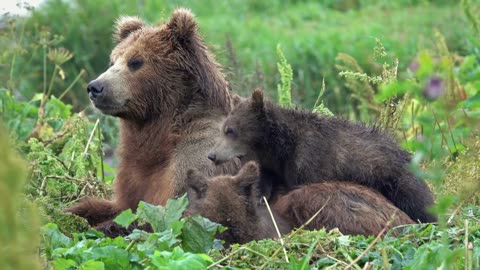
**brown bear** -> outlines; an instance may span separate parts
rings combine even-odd
[[[277,201],[272,204],[272,211],[281,234],[286,234],[294,227],[298,228],[304,224],[319,210],[319,214],[308,224],[307,229],[318,229],[325,228],[329,230],[336,228],[344,234],[378,235],[384,228],[390,228],[401,225],[414,223],[407,215],[393,205],[383,196],[370,188],[347,182],[323,182],[315,184],[306,185],[280,196]],[[208,179],[194,169],[188,172],[187,179],[189,203],[185,215],[199,214],[229,228],[218,236],[228,244],[235,243],[243,243],[254,240],[278,237],[273,222],[265,204],[261,203],[261,196],[258,190],[260,170],[254,161],[247,162],[236,176],[223,175]],[[390,218],[392,222],[388,224]]]
[[[257,166],[254,162],[246,163],[236,176],[222,175],[208,179],[197,170],[189,170],[186,180],[188,186],[187,191],[189,203],[185,212],[185,215],[199,214],[213,221],[228,227],[226,231],[218,235],[219,238],[225,241],[227,245],[234,243],[242,243],[267,238],[275,238],[277,235],[270,215],[265,205],[260,204],[260,194],[257,186],[258,182],[259,170]],[[277,215],[273,215],[282,235],[291,231],[292,228],[289,222]]]
[[[110,67],[96,79],[88,84],[87,91],[92,104],[103,113],[115,116],[120,119],[120,162],[114,185],[114,197],[111,201],[88,198],[73,206],[68,211],[87,218],[90,224],[95,225],[110,219],[121,211],[130,208],[135,209],[140,199],[152,204],[163,205],[167,199],[185,192],[185,181],[187,169],[194,168],[209,176],[225,173],[236,173],[241,165],[234,161],[224,166],[216,166],[207,159],[207,155],[219,137],[219,130],[222,121],[231,109],[231,97],[228,84],[219,66],[200,37],[197,24],[191,12],[185,9],[176,9],[166,23],[156,26],[147,25],[137,17],[124,17],[117,20],[114,36],[117,43],[110,56]]]
[[[282,196],[274,203],[273,207],[278,215],[291,222],[292,226],[297,228],[303,225],[323,207],[324,207],[318,214],[305,228],[312,230],[324,227],[329,230],[336,228],[344,234],[349,234],[354,235],[361,234],[366,236],[379,234],[384,228],[388,229],[402,225],[415,223],[410,217],[396,207],[382,195],[376,191],[370,188],[349,182],[339,181],[330,181],[320,183],[305,185],[293,190]],[[394,235],[399,234],[399,230],[395,230],[391,232]],[[390,224],[387,223],[391,220]]]
[[[410,154],[401,148],[390,136],[379,129],[337,118],[321,116],[312,112],[282,108],[268,101],[264,101],[263,92],[257,88],[248,100],[237,105],[223,123],[223,136],[209,155],[209,159],[219,164],[236,157],[240,158],[243,163],[252,160],[258,161],[262,169],[268,170],[276,176],[274,186],[284,186],[288,190],[295,186],[337,179],[356,183],[377,190],[415,221],[432,222],[437,218],[426,210],[434,203],[432,193],[427,184],[409,171]]]

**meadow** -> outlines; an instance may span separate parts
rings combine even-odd
[[[379,0],[269,1],[165,1],[48,0],[24,17],[7,14],[0,18],[0,240],[0,269],[385,269],[480,269],[480,19],[479,1],[419,0],[383,1]],[[113,149],[117,146],[118,126],[115,118],[102,115],[89,104],[85,85],[108,67],[109,53],[114,45],[111,37],[113,21],[121,15],[137,15],[151,23],[163,22],[177,6],[189,7],[197,16],[201,33],[223,67],[234,91],[246,97],[254,87],[261,87],[282,106],[300,106],[321,114],[333,115],[380,126],[395,135],[402,146],[413,154],[411,169],[428,183],[436,195],[436,204],[432,211],[440,217],[438,223],[404,226],[402,234],[370,237],[343,235],[337,231],[313,231],[295,230],[284,238],[284,246],[277,240],[265,240],[224,248],[214,235],[225,228],[201,217],[181,217],[188,201],[184,197],[169,201],[165,207],[141,203],[137,212],[125,211],[115,221],[126,228],[134,221],[152,224],[153,232],[136,230],[130,235],[111,239],[89,227],[85,220],[61,211],[86,195],[109,198],[117,162]]]

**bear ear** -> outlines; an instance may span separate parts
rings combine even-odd
[[[118,18],[115,24],[115,30],[113,34],[113,38],[117,43],[123,40],[127,37],[132,33],[141,28],[145,25],[144,21],[139,18],[140,17],[132,16],[125,16]]]
[[[196,35],[198,30],[198,26],[194,16],[190,10],[183,8],[179,8],[174,11],[170,19],[167,23],[167,28],[171,31],[176,42],[182,46],[188,45],[191,41]]]
[[[239,95],[238,94],[234,94],[232,98],[233,107],[235,108],[236,107],[243,101],[246,100]]]
[[[258,88],[256,88],[252,93],[252,103],[253,107],[257,110],[262,111],[264,107],[264,97],[262,89]]]
[[[203,197],[208,188],[208,179],[197,170],[195,169],[191,169],[187,171],[186,183],[188,188],[187,190],[188,196],[190,200],[193,198],[199,198]]]
[[[260,174],[258,165],[254,161],[250,161],[243,166],[239,172],[235,177],[235,183],[240,193],[250,198],[257,188],[258,183]]]

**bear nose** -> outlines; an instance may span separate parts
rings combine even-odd
[[[210,159],[212,161],[216,161],[216,154],[212,152],[213,153],[209,153],[208,155],[208,159]]]
[[[103,86],[96,80],[94,80],[87,84],[87,91],[90,99],[95,100],[95,99],[103,94]]]

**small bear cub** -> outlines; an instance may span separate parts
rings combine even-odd
[[[198,213],[202,216],[229,228],[225,231],[217,236],[225,241],[226,245],[233,243],[245,243],[254,240],[258,240],[268,238],[274,238],[278,236],[275,229],[273,222],[265,204],[260,203],[261,200],[257,185],[259,176],[259,167],[253,162],[249,162],[242,167],[238,174],[234,176],[226,175],[221,175],[208,179],[195,169],[188,170],[186,180],[189,203],[185,215],[192,215]],[[290,224],[277,215],[273,215],[282,235],[292,231]]]

